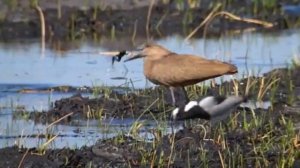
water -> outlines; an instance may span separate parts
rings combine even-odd
[[[58,100],[62,98],[72,97],[76,93],[63,93],[57,92],[49,93],[25,93],[11,92],[7,92],[5,93],[1,93],[0,100],[0,107],[4,108],[8,108],[15,107],[15,108],[20,107],[30,111],[45,111],[49,109],[54,101]],[[87,97],[91,95],[86,94],[82,94],[82,96]]]
[[[52,102],[64,97],[70,97],[73,93],[37,93],[25,94],[17,92],[22,88],[34,89],[60,85],[83,86],[105,85],[112,86],[131,85],[131,80],[135,88],[142,88],[152,86],[152,84],[146,81],[143,73],[142,60],[138,60],[126,63],[116,63],[112,66],[110,57],[103,56],[93,53],[95,51],[107,51],[131,48],[130,44],[125,40],[121,39],[117,41],[103,40],[96,43],[89,41],[84,41],[73,44],[66,44],[72,47],[60,53],[48,46],[43,54],[41,51],[39,41],[29,41],[5,43],[0,43],[0,78],[0,148],[16,144],[28,147],[34,147],[45,143],[46,139],[36,138],[35,135],[44,134],[47,126],[20,119],[14,119],[12,115],[14,108],[18,106],[24,107],[27,110],[47,110]],[[187,53],[204,56],[211,59],[217,59],[233,63],[239,67],[239,79],[243,73],[262,74],[275,68],[288,66],[293,58],[298,56],[300,51],[299,30],[289,30],[277,33],[272,33],[271,35],[258,33],[247,33],[240,35],[226,37],[207,39],[194,39],[188,43],[184,42],[184,38],[179,36],[168,37],[155,41],[175,52],[182,53]],[[79,121],[70,125],[55,125],[53,129],[58,136],[51,145],[52,148],[73,147],[80,147],[83,145],[91,145],[95,143],[97,139],[113,137],[120,132],[128,132],[134,120],[130,119],[119,120],[115,119],[104,121]],[[143,134],[151,139],[151,135],[147,135],[147,130],[156,126],[151,124],[144,128]],[[119,79],[114,81],[113,77]]]
[[[84,52],[103,51],[112,50],[118,47],[112,47],[109,49],[102,47],[112,42],[102,41],[98,43],[82,42],[70,50],[66,51],[62,54],[50,49],[46,49],[43,55],[40,51],[40,46],[38,41],[22,43],[0,43],[0,73],[0,83],[23,84],[44,84],[63,85],[84,86],[101,85],[118,86],[126,83],[127,79],[119,80],[110,79],[116,77],[124,77],[133,81],[135,87],[143,88],[148,86],[142,71],[142,60],[138,60],[125,63],[116,63],[113,67],[111,64],[111,58],[92,53],[82,53]],[[277,67],[286,67],[291,61],[293,55],[298,55],[300,51],[299,30],[289,30],[276,34],[269,35],[258,33],[248,33],[241,35],[203,40],[204,39],[196,39],[189,43],[183,43],[184,38],[179,36],[168,37],[155,41],[158,43],[178,53],[187,53],[201,55],[213,59],[218,59],[230,62],[238,66],[240,74],[250,71],[258,72],[266,72]],[[118,44],[118,41],[113,42]]]
[[[47,132],[47,125],[37,124],[31,121],[22,120],[18,119],[13,119],[11,115],[0,115],[0,148],[8,146],[16,145],[26,147],[36,147],[41,146],[48,140],[44,138],[38,138],[38,135],[44,135],[47,133],[55,135],[59,135],[54,140],[49,146],[51,148],[60,148],[67,147],[72,148],[84,146],[88,146],[92,145],[96,143],[98,139],[105,139],[113,137],[122,132],[127,134],[134,120],[132,119],[120,120],[116,119],[112,119],[109,121],[99,121],[95,120],[81,121],[77,121],[76,124],[68,125],[62,125],[58,124],[53,126]],[[149,125],[143,129],[145,129],[144,134],[146,135],[150,133],[146,130],[153,127],[153,125]],[[113,125],[112,121],[115,123]],[[149,136],[152,138],[152,135]]]

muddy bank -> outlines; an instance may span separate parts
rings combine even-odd
[[[283,121],[283,116],[285,121],[290,121],[279,111],[261,111],[256,112],[259,124],[254,127],[247,128],[240,122],[248,123],[252,123],[255,118],[251,118],[251,113],[246,113],[249,119],[245,120],[240,114],[237,125],[231,125],[228,119],[224,124],[211,127],[205,123],[204,127],[206,132],[198,124],[204,122],[194,121],[192,128],[188,128],[178,131],[175,135],[171,134],[162,136],[161,130],[157,129],[152,130],[155,137],[152,142],[142,141],[133,136],[120,135],[114,138],[100,141],[96,144],[90,147],[83,147],[80,149],[66,149],[44,150],[40,148],[26,149],[14,147],[8,147],[0,150],[0,167],[17,167],[20,163],[25,167],[84,167],[88,166],[97,167],[160,167],[220,167],[225,165],[230,167],[235,166],[253,167],[258,164],[264,167],[275,167],[282,164],[281,161],[287,159],[283,165],[290,167],[299,162],[293,151],[298,150],[300,141],[294,138],[294,134],[289,129]]]
[[[73,97],[65,98],[52,102],[52,107],[49,111],[41,112],[28,112],[25,110],[16,110],[13,114],[17,117],[25,115],[31,119],[38,123],[50,123],[68,114],[74,113],[64,120],[65,124],[79,119],[98,119],[121,118],[136,118],[140,117],[144,119],[152,119],[153,115],[159,118],[167,116],[170,111],[174,109],[171,104],[171,96],[168,89],[161,87],[157,87],[145,89],[132,90],[128,88],[92,88],[86,87],[76,88],[64,86],[47,89],[35,90],[22,89],[20,92],[24,93],[52,91],[61,91],[74,93]],[[225,82],[219,85],[217,84],[210,86],[194,86],[186,87],[187,92],[191,100],[196,100],[208,95],[233,95],[236,93],[235,89],[238,89],[239,95],[248,95],[250,100],[254,102],[261,101],[269,102],[279,108],[283,108],[287,106],[297,106],[298,99],[298,95],[300,95],[300,82],[298,77],[300,69],[297,65],[293,68],[285,68],[272,70],[271,72],[265,74],[261,77],[248,77],[239,81],[235,81]],[[87,97],[82,97],[82,93],[89,93],[95,96]]]
[[[158,127],[152,129],[153,139],[143,140],[139,133],[139,128],[134,128],[127,134],[122,133],[114,138],[103,140],[89,147],[83,147],[79,149],[47,149],[42,147],[29,149],[24,149],[20,147],[8,147],[0,150],[0,167],[15,167],[21,164],[25,167],[74,167],[78,166],[107,167],[148,167],[152,166],[173,167],[218,167],[224,165],[231,167],[243,165],[245,167],[254,167],[258,165],[262,167],[274,167],[280,165],[284,167],[299,166],[299,159],[298,153],[300,141],[297,134],[299,127],[295,124],[300,121],[299,104],[299,84],[298,75],[300,68],[296,66],[289,69],[277,69],[265,74],[264,77],[252,77],[255,82],[250,89],[252,95],[251,100],[256,101],[259,90],[262,86],[261,82],[265,77],[265,88],[271,81],[275,81],[260,100],[272,100],[273,106],[266,109],[257,108],[253,110],[242,108],[233,113],[232,117],[219,124],[212,125],[202,120],[193,120],[187,123],[185,128],[174,134],[163,135],[163,128]],[[170,106],[163,106],[163,88],[123,92],[109,91],[98,92],[103,95],[96,98],[86,98],[77,94],[72,97],[59,100],[54,103],[53,109],[47,112],[39,113],[32,113],[32,119],[41,122],[51,122],[71,112],[75,113],[62,122],[68,123],[74,119],[92,117],[113,117],[117,118],[128,117],[137,118],[149,107],[148,112],[142,116],[146,119],[152,119],[153,114],[159,122],[166,122],[166,118],[158,117],[162,111],[174,108]],[[187,88],[191,99],[205,95],[213,95],[220,94],[221,89],[223,94],[232,94],[234,85],[231,81],[226,83],[209,88],[205,92],[200,86]],[[243,95],[246,85],[248,79],[243,79],[237,83]],[[157,104],[151,106],[158,96],[160,98]],[[175,123],[176,127],[183,123]],[[100,109],[101,113],[96,113]]]
[[[149,1],[140,1],[126,0],[121,4],[120,2],[103,0],[101,1],[89,1],[85,3],[77,1],[63,1],[59,4],[53,2],[43,1],[39,1],[39,5],[42,9],[45,17],[46,36],[49,42],[53,40],[73,40],[87,37],[97,39],[104,37],[108,37],[114,39],[118,39],[122,37],[132,37],[133,42],[135,38],[146,38],[149,34],[149,37],[156,38],[177,34],[186,35],[195,29],[207,16],[215,5],[220,2],[214,1],[205,1],[190,3],[181,3],[174,1],[158,1],[154,4],[149,22],[149,31],[146,30]],[[2,1],[2,21],[0,21],[0,38],[5,41],[17,39],[29,38],[39,38],[41,33],[40,28],[40,20],[39,15],[35,9],[31,7],[28,1],[21,2],[17,1],[15,4],[6,4]],[[223,2],[221,9],[234,13],[242,17],[252,17],[273,22],[276,26],[272,29],[282,28],[286,28],[285,15],[283,15],[279,5],[283,3],[292,4],[293,1],[287,1],[277,2],[270,7],[267,7],[260,3],[256,4],[252,1],[233,1],[230,3]],[[223,32],[231,30],[240,30],[249,28],[264,29],[263,27],[258,25],[221,18],[217,18],[210,26],[206,33],[209,35],[218,35]],[[195,35],[195,37],[203,36],[203,29],[200,29]],[[253,10],[257,8],[262,10]]]
[[[29,119],[33,120],[38,123],[50,123],[68,114],[73,113],[73,114],[61,122],[68,123],[80,119],[97,119],[120,118],[136,118],[143,114],[140,118],[149,118],[152,114],[164,116],[163,109],[171,108],[170,94],[162,87],[158,87],[151,89],[130,90],[125,88],[108,88],[100,89],[96,91],[92,88],[87,87],[83,89],[64,86],[63,92],[69,91],[75,94],[71,97],[61,99],[52,103],[52,107],[49,111],[41,112],[27,112],[25,109],[17,110],[13,113],[16,118],[21,118],[25,115],[29,115]],[[37,93],[57,89],[56,91],[61,91],[61,87],[56,87],[56,88],[37,90],[30,90],[24,89],[19,92],[26,93]],[[95,96],[87,97],[83,97],[81,93],[89,93]],[[164,99],[164,97],[169,97],[168,99]]]

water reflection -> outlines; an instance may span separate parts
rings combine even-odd
[[[86,146],[90,146],[96,143],[100,139],[105,139],[113,137],[121,133],[127,134],[130,131],[132,123],[136,121],[132,119],[108,119],[103,121],[95,120],[82,121],[80,120],[76,121],[70,125],[55,125],[46,131],[47,129],[47,125],[37,124],[31,121],[21,120],[17,119],[13,119],[11,115],[0,115],[0,149],[9,146],[17,145],[20,147],[36,147],[41,146],[48,141],[43,135],[49,134],[53,134],[58,136],[50,143],[49,148],[65,148],[67,147],[72,148]],[[149,141],[153,140],[154,136],[151,132],[152,127],[156,127],[155,122],[147,122],[147,124],[139,130],[139,137],[144,138]],[[171,128],[167,128],[164,133],[168,133],[171,132]],[[181,127],[176,128],[176,130],[181,129]]]
[[[38,41],[31,41],[24,43],[4,43],[0,44],[0,68],[1,72],[6,72],[0,74],[0,83],[48,84],[81,86],[85,85],[89,86],[94,85],[112,85],[116,86],[124,84],[129,79],[133,80],[135,87],[143,88],[147,85],[142,71],[142,60],[125,63],[118,63],[112,66],[110,57],[102,56],[92,52],[97,51],[102,51],[128,49],[133,49],[132,43],[125,40],[112,41],[103,39],[103,40],[96,42],[87,41],[83,42],[76,42],[73,47],[70,43],[68,47],[64,48],[64,52],[57,52],[51,49],[46,49],[44,58],[40,56],[40,46]],[[249,33],[229,37],[213,38],[205,40],[201,39],[195,39],[188,43],[183,43],[184,37],[174,36],[155,41],[175,52],[182,53],[189,53],[203,56],[213,59],[218,59],[231,62],[238,66],[240,74],[251,71],[262,72],[266,72],[277,67],[284,67],[290,63],[292,56],[299,53],[299,30],[289,30],[276,34],[269,35],[258,33]],[[124,80],[116,80],[110,79],[117,77]]]
[[[0,148],[8,146],[16,145],[26,147],[35,147],[40,146],[45,143],[47,139],[43,137],[39,137],[39,135],[52,134],[58,135],[53,142],[48,146],[51,148],[58,148],[69,147],[71,148],[85,146],[83,145],[89,146],[94,144],[98,139],[109,138],[114,136],[118,133],[122,131],[128,130],[128,126],[127,127],[123,127],[107,125],[99,125],[99,121],[92,121],[88,122],[84,125],[55,125],[48,130],[48,132],[46,131],[47,125],[37,124],[31,121],[22,120],[18,120],[11,118],[11,115],[6,115],[4,116],[0,116]],[[123,123],[124,121],[120,121],[118,122]],[[128,123],[123,125],[127,125],[130,123]]]

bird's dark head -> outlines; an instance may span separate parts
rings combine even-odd
[[[138,51],[133,51],[131,55],[125,61],[125,62],[139,58],[143,58],[151,60],[156,60],[161,58],[165,56],[170,54],[171,52],[167,49],[161,46],[156,44],[150,43],[151,44],[147,44],[141,49],[136,50]]]
[[[115,61],[120,62],[123,56],[124,56],[129,53],[126,52],[128,51],[122,50],[124,51],[121,51],[116,55],[112,57],[112,65],[113,65]]]

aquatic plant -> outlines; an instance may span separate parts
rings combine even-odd
[[[4,0],[4,2],[3,0],[4,4],[8,6],[10,10],[11,9],[13,12],[15,10],[18,4],[18,1],[16,0]]]
[[[115,40],[116,36],[116,32],[115,27],[116,26],[112,25],[110,34],[111,40]]]
[[[61,4],[61,0],[57,0],[57,18],[60,19],[61,19],[62,15],[61,9],[62,10]]]

